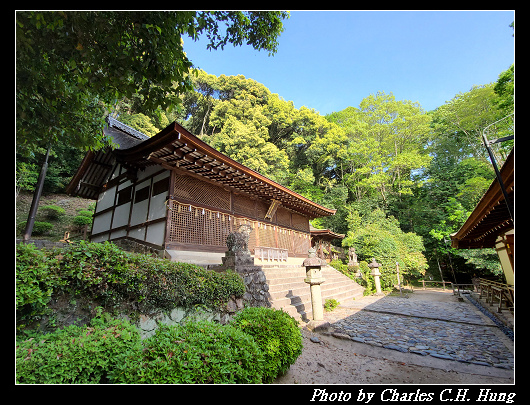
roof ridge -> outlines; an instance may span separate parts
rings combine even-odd
[[[107,122],[110,127],[116,128],[138,139],[142,140],[146,140],[150,138],[150,137],[143,133],[108,115],[106,119]]]

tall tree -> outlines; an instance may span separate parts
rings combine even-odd
[[[38,146],[47,150],[27,222],[24,241],[30,238],[40,195],[42,191],[52,144],[59,143],[95,150],[104,146],[105,140],[102,132],[105,112],[124,97],[130,99],[135,95],[141,98],[144,112],[150,114],[161,108],[171,108],[180,103],[179,95],[192,89],[188,73],[193,64],[184,53],[182,36],[186,35],[195,40],[204,32],[210,41],[207,46],[211,49],[223,48],[227,43],[252,45],[257,50],[265,49],[274,54],[278,44],[277,39],[283,29],[282,19],[289,17],[286,12],[235,12],[231,11],[199,12],[192,11],[178,12],[16,12],[16,106],[17,154],[30,157]],[[224,22],[226,29],[220,32],[219,24]]]
[[[204,33],[210,41],[208,47],[212,49],[223,48],[228,42],[237,45],[248,44],[259,50],[264,49],[273,55],[278,45],[278,37],[283,29],[282,20],[289,15],[284,12],[239,12],[227,11],[205,12],[137,12],[16,12],[16,55],[17,147],[29,154],[35,145],[44,146],[53,140],[88,148],[101,147],[104,110],[121,98],[139,94],[142,98],[144,113],[152,112],[159,107],[165,108],[179,104],[179,95],[192,89],[187,73],[193,64],[185,54],[182,37],[187,36],[195,40]],[[226,25],[226,29],[220,30],[220,24]]]

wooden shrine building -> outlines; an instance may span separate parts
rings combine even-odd
[[[506,203],[510,204],[513,213],[514,197],[514,151],[512,150],[500,170],[501,177],[507,192],[508,202],[505,201],[501,188],[497,179],[493,180],[490,186],[466,221],[458,231],[451,235],[451,244],[453,248],[463,249],[484,248],[495,248],[498,254],[505,277],[508,285],[514,285],[514,223],[509,213]]]
[[[310,226],[311,240],[312,247],[314,247],[316,251],[317,257],[327,261],[329,263],[339,256],[333,253],[331,241],[337,239],[343,239],[345,236],[345,234],[339,234],[334,232],[329,229],[317,229]]]
[[[67,193],[97,200],[92,227],[91,241],[98,242],[124,239],[133,241],[163,252],[174,260],[203,264],[219,264],[226,249],[226,236],[243,224],[250,224],[253,229],[250,236],[249,247],[255,258],[264,262],[277,261],[301,261],[306,257],[311,241],[309,219],[332,215],[337,211],[319,205],[222,154],[192,134],[175,122],[151,138],[109,116],[105,132],[119,148],[88,152],[67,188]]]

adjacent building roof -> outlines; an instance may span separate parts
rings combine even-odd
[[[334,232],[329,229],[317,229],[313,227],[310,224],[310,232],[312,237],[318,239],[330,241],[334,239],[343,239],[345,236],[345,234],[339,234]]]
[[[495,179],[459,231],[451,235],[452,243],[452,247],[461,249],[478,248],[488,248],[495,247],[495,241],[498,236],[514,228],[514,224],[510,216],[498,181]],[[512,149],[501,169],[500,173],[508,195],[508,202],[513,208],[514,200],[514,158]]]
[[[277,183],[224,155],[204,142],[175,122],[156,135],[150,138],[114,119],[109,117],[105,134],[113,139],[120,147],[114,150],[109,149],[96,152],[88,152],[67,188],[67,193],[89,198],[96,199],[101,188],[108,180],[113,164],[117,162],[139,168],[157,164],[169,169],[176,168],[235,189],[248,193],[267,201],[278,200],[285,207],[304,214],[312,218],[332,215],[337,211],[322,206]]]

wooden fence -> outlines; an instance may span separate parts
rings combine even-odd
[[[514,286],[493,281],[481,278],[474,278],[473,283],[480,294],[480,298],[485,297],[486,302],[492,307],[496,302],[497,308],[497,312],[502,312],[503,303],[509,310],[513,311],[514,307]]]

